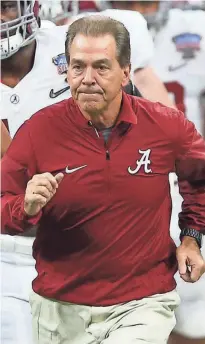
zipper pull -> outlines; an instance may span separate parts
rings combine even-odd
[[[98,132],[96,128],[94,127],[96,134],[98,138],[100,137]]]
[[[110,153],[107,149],[106,152],[106,160],[110,160]]]

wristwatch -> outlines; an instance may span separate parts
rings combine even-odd
[[[181,230],[180,239],[182,242],[182,237],[187,236],[191,237],[195,239],[200,249],[202,246],[202,241],[203,235],[199,231],[192,228],[185,228]]]

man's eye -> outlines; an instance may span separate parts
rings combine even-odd
[[[82,70],[82,67],[79,65],[75,65],[71,68],[74,68],[72,69],[78,71]]]
[[[104,65],[100,65],[102,66],[99,66],[99,70],[102,71],[104,71],[108,69],[108,67]]]

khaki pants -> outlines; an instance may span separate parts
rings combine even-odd
[[[174,311],[180,301],[176,290],[164,294],[160,294],[137,301],[133,301],[106,307],[95,307],[73,304],[65,302],[60,302],[42,297],[33,292],[30,298],[30,302],[32,310],[33,328],[35,344],[147,344],[165,344],[170,333],[176,324]]]

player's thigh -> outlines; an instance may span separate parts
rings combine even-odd
[[[191,301],[191,302],[187,301],[183,301],[180,307],[177,309],[176,314],[176,321],[177,319],[176,325],[174,329],[174,331],[183,336],[187,337],[191,337],[197,339],[201,338],[205,338],[205,301],[201,300]]]
[[[29,296],[33,279],[35,278],[37,274],[35,268],[35,261],[32,256],[18,253],[9,253],[1,252],[1,295],[7,297],[12,297],[21,299],[29,302]]]
[[[140,344],[140,343],[145,344],[166,344],[169,336],[176,323],[174,311],[179,303],[179,297],[175,290],[169,293],[158,295],[138,301],[133,301],[127,304],[126,305],[126,311],[123,317],[121,315],[119,321],[117,319],[115,325],[111,327],[106,339],[101,344]],[[127,311],[127,305],[130,305],[130,311]],[[120,309],[120,313],[122,314],[123,309]]]
[[[1,344],[33,344],[32,335],[32,324],[31,311],[30,306],[28,302],[17,298],[5,296],[1,298]]]
[[[32,343],[32,323],[31,312],[29,302],[29,295],[31,288],[31,284],[36,275],[35,266],[34,267],[35,262],[31,256],[8,252],[1,252],[1,343],[6,344],[20,344],[24,343],[28,344]]]

